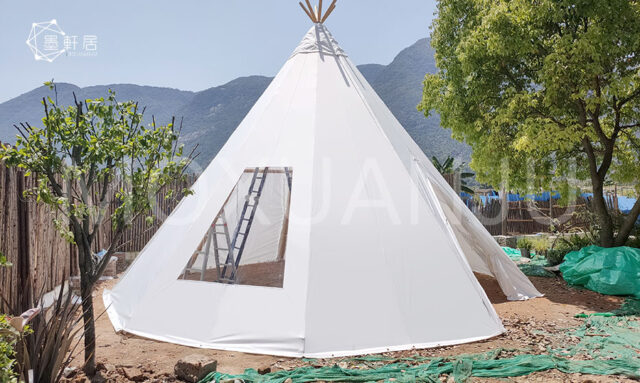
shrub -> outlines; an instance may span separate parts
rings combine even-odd
[[[588,234],[574,234],[568,237],[563,237],[559,238],[557,243],[557,247],[564,249],[569,249],[569,251],[579,250],[585,247],[593,245],[598,245],[599,243],[598,239],[594,236]]]
[[[0,382],[12,383],[17,382],[17,375],[14,370],[15,362],[15,344],[17,340],[17,333],[10,325],[5,315],[0,314]],[[11,266],[4,254],[0,251],[0,268]]]
[[[0,383],[27,382],[31,381],[41,383],[59,383],[63,377],[64,368],[68,367],[79,351],[83,351],[82,342],[84,338],[83,327],[79,324],[82,319],[80,307],[73,294],[67,289],[62,288],[49,307],[43,307],[44,290],[35,294],[33,285],[29,285],[30,292],[38,303],[38,307],[30,309],[18,317],[10,318],[0,315]],[[17,308],[10,309],[15,312]]]
[[[14,369],[15,365],[15,344],[17,340],[17,333],[8,323],[6,316],[0,314],[0,382],[14,383],[17,382],[17,375]]]
[[[550,247],[550,243],[547,237],[539,237],[532,240],[531,241],[532,245],[532,249],[534,250],[536,254],[540,255],[545,254],[547,253]]]
[[[545,255],[546,258],[550,266],[555,266],[561,264],[564,260],[565,255],[570,251],[566,251],[558,249],[549,249]]]
[[[18,343],[16,356],[19,372],[23,379],[27,381],[28,370],[32,370],[34,382],[53,383],[58,383],[63,377],[64,368],[68,367],[78,352],[82,350],[83,329],[80,323],[82,319],[80,306],[75,300],[73,294],[61,288],[59,294],[49,307],[42,307],[30,310],[22,315],[32,321],[28,330],[22,333]],[[44,293],[40,293],[37,301],[42,302]]]
[[[531,250],[533,247],[533,242],[529,239],[525,237],[521,238],[519,238],[517,242],[517,247],[520,249]]]
[[[577,251],[585,247],[598,244],[597,238],[589,233],[584,234],[574,234],[568,237],[558,237],[554,243],[551,249],[549,249],[545,255],[550,265],[554,266],[562,263],[566,254],[573,251]]]

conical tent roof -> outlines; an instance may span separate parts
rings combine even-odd
[[[292,356],[325,357],[454,344],[488,338],[502,333],[505,329],[472,271],[495,276],[509,299],[526,299],[540,295],[451,189],[369,85],[322,23],[315,24],[231,137],[193,186],[194,194],[183,199],[112,291],[105,291],[104,298],[114,328],[154,339],[192,346]],[[229,204],[242,205],[243,198],[231,197],[243,184],[243,174],[256,167],[290,169],[292,184],[287,198],[274,197],[272,201],[288,200],[286,219],[278,222],[286,234],[278,237],[285,259],[282,285],[273,287],[180,279],[212,225],[212,221],[224,211],[227,222],[238,218],[227,213]],[[256,222],[252,250],[268,230]],[[260,197],[263,206],[269,197]]]

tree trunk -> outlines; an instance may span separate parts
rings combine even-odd
[[[92,292],[94,284],[91,274],[92,260],[91,249],[86,243],[80,240],[76,239],[80,272],[81,292],[83,315],[84,337],[84,356],[85,360],[84,371],[88,377],[94,377],[96,368],[95,357],[95,325]]]
[[[604,184],[598,173],[592,171],[591,173],[593,197],[593,207],[598,219],[600,226],[600,245],[606,248],[614,246],[614,231],[613,222],[604,197]]]
[[[96,367],[95,356],[95,350],[96,346],[95,341],[95,325],[93,303],[92,294],[93,286],[85,275],[81,275],[81,290],[83,314],[84,336],[84,355],[85,363],[84,370],[86,375],[90,377],[94,376]]]
[[[626,217],[617,235],[615,242],[615,246],[624,246],[628,240],[631,233],[640,214],[640,198],[638,198],[630,211]]]

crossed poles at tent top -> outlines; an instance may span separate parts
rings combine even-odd
[[[306,6],[301,2],[299,4],[305,12],[310,19],[315,23],[324,23],[328,17],[333,11],[335,9],[337,0],[333,0],[327,10],[324,14],[322,13],[323,9],[323,0],[319,0],[319,5],[314,9],[311,5],[310,0],[305,0]]]

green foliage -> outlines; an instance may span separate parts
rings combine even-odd
[[[155,120],[148,126],[142,126],[143,113],[134,101],[118,102],[113,92],[109,92],[106,99],[102,98],[75,102],[75,106],[63,107],[50,98],[42,101],[45,115],[42,121],[43,127],[35,127],[27,123],[16,127],[20,133],[15,146],[4,145],[0,150],[0,159],[5,161],[8,166],[16,166],[25,170],[26,174],[36,173],[39,183],[28,194],[62,213],[64,218],[53,219],[60,233],[71,242],[89,248],[101,224],[108,218],[111,222],[116,236],[126,228],[140,214],[151,215],[155,194],[164,185],[184,177],[184,171],[191,158],[183,156],[182,147],[177,145],[179,131],[174,128],[174,121],[167,125],[156,125]],[[101,265],[94,264],[89,269],[93,279],[97,279]],[[117,207],[110,217],[106,217],[107,208],[114,201]],[[47,82],[48,86],[53,87],[53,83]],[[116,201],[109,199],[115,195]],[[119,185],[115,190],[115,181]]]
[[[461,191],[465,192],[469,194],[474,194],[474,192],[468,185],[469,180],[473,178],[475,174],[471,172],[465,172],[464,169],[466,165],[464,162],[456,166],[454,163],[455,159],[449,155],[444,161],[440,162],[436,156],[432,156],[432,162],[435,168],[443,175],[455,174],[459,174],[460,177]]]
[[[78,101],[74,95],[74,106],[63,107],[51,98],[43,99],[44,115],[41,128],[25,122],[16,127],[20,134],[14,146],[3,145],[0,149],[0,159],[8,165],[24,169],[25,173],[37,176],[37,186],[25,193],[61,213],[53,219],[58,231],[78,249],[86,337],[85,342],[85,371],[91,376],[95,369],[95,337],[91,290],[103,272],[125,229],[140,215],[151,217],[157,192],[165,185],[178,180],[185,180],[185,170],[191,160],[191,154],[185,156],[178,140],[181,128],[175,129],[175,118],[167,125],[156,124],[154,117],[148,126],[143,125],[144,109],[140,111],[135,101],[118,102],[114,92],[109,91],[107,97]],[[92,250],[100,228],[108,219],[112,226],[111,244],[106,244],[107,253],[101,258],[95,257]],[[115,206],[114,212],[107,217],[110,206]],[[46,85],[55,90],[55,85],[49,81]],[[181,194],[190,194],[189,189]]]
[[[568,237],[564,237],[558,238],[557,242],[554,248],[571,249],[570,251],[579,250],[585,247],[593,245],[597,243],[597,238],[592,235],[588,233],[582,234],[574,234]]]
[[[520,249],[531,250],[533,247],[533,243],[530,239],[525,237],[522,237],[517,240],[517,247]]]
[[[0,251],[0,267],[9,267],[13,265],[7,260],[7,259],[5,255]]]
[[[444,175],[447,174],[452,174],[454,171],[454,158],[450,156],[446,158],[443,162],[440,162],[436,156],[432,156],[432,162],[434,166],[440,173]]]
[[[470,144],[473,149],[471,166],[476,172],[478,181],[520,191],[557,190],[564,194],[575,187],[571,182],[577,179],[591,179],[596,197],[601,196],[603,183],[612,180],[635,185],[636,195],[640,195],[640,57],[640,3],[630,0],[594,1],[572,0],[543,0],[534,2],[525,0],[439,0],[438,17],[434,22],[432,40],[439,72],[425,77],[423,98],[419,107],[427,116],[433,111],[440,113],[442,126],[451,130],[454,137]],[[604,200],[596,198],[598,216],[607,235],[614,237]],[[622,241],[629,228],[628,223],[623,231]],[[640,203],[632,216],[640,211]]]
[[[17,336],[8,322],[6,316],[0,314],[0,382],[14,383],[17,382],[17,375],[14,370],[15,364],[15,350],[14,348],[17,340]]]
[[[62,381],[64,369],[69,366],[77,354],[77,349],[83,339],[83,329],[79,324],[82,319],[80,305],[76,302],[74,294],[66,294],[62,289],[49,307],[45,308],[33,309],[22,315],[30,317],[30,324],[28,328],[23,330],[18,342],[17,360],[20,373],[26,382],[31,369],[35,382],[56,383]],[[43,292],[38,295],[37,301],[42,302]]]
[[[549,239],[546,237],[541,237],[543,236],[539,237],[538,237],[531,239],[532,249],[538,255],[546,254],[549,249],[551,245]]]
[[[588,233],[583,233],[579,234],[575,234],[565,237],[566,236],[559,237],[553,242],[552,248],[547,251],[546,257],[550,265],[553,266],[557,265],[563,262],[565,255],[573,251],[577,251],[585,247],[593,245],[598,243],[598,238],[592,234]]]
[[[546,258],[550,266],[554,266],[562,263],[564,259],[565,255],[570,251],[566,251],[559,249],[549,249],[546,254]]]

